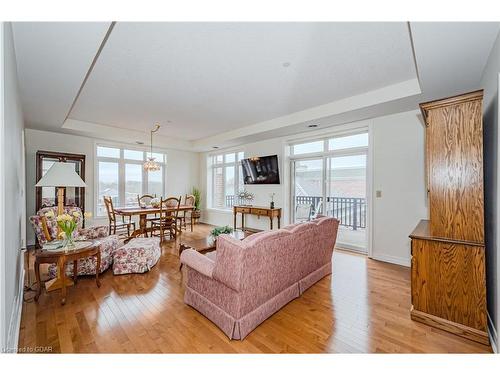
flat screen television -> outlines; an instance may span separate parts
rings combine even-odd
[[[254,157],[241,160],[243,174],[244,184],[280,184],[278,163],[278,159],[277,155],[272,155],[270,156]]]

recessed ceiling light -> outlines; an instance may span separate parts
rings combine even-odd
[[[220,147],[216,146],[211,147],[214,149],[218,149]]]
[[[285,62],[281,65],[284,67],[288,67],[292,64],[289,62]]]
[[[320,125],[316,124],[311,124],[307,126],[309,127],[307,128],[316,128]]]
[[[136,144],[140,145],[144,145],[144,142],[140,141],[136,141]]]

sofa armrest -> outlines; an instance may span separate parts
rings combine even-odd
[[[230,288],[236,291],[241,291],[241,285],[242,264],[243,252],[243,242],[229,235],[221,234],[217,239],[216,249],[217,253],[217,262],[213,274],[213,278],[219,281]]]
[[[207,257],[192,249],[187,249],[182,252],[180,259],[181,263],[191,268],[208,277],[212,278],[213,271],[215,266],[215,262]]]

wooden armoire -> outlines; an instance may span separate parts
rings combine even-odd
[[[422,220],[411,234],[411,318],[484,344],[489,344],[487,328],[484,222],[483,158],[482,90],[470,93],[420,104],[426,127],[426,177],[429,208],[429,220]]]

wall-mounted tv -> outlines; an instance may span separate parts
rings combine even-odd
[[[270,155],[272,156],[252,157],[241,161],[243,173],[244,184],[280,184],[278,163],[278,159],[277,155]]]

